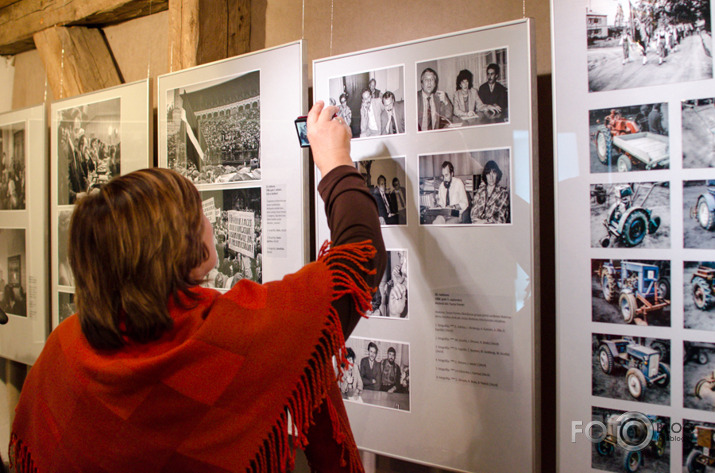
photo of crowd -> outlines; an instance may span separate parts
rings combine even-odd
[[[356,167],[365,180],[368,187],[376,202],[381,225],[405,225],[407,221],[407,193],[403,184],[405,180],[405,157],[356,161]]]
[[[167,91],[167,146],[168,166],[197,184],[249,181],[261,179],[260,124],[260,71],[255,71],[236,77],[186,86]]]
[[[373,293],[371,309],[366,312],[366,316],[371,317],[383,317],[408,319],[408,285],[407,254],[407,250],[388,250],[388,262],[377,290]]]
[[[484,125],[509,122],[508,73],[507,50],[503,48],[494,50],[421,62],[416,65],[417,89],[417,131],[424,131],[448,128]]]
[[[404,66],[363,72],[346,76],[331,78],[329,82],[330,96],[328,102],[339,107],[338,114],[351,129],[353,138],[362,138],[376,136],[405,133],[404,86]]]
[[[99,188],[113,177],[119,175],[121,170],[120,98],[104,101],[58,111],[57,142],[53,145],[57,146],[58,174],[58,205],[74,204],[77,198],[88,192]]]
[[[26,208],[25,175],[25,124],[22,122],[0,127],[0,210],[21,210]]]
[[[0,229],[0,308],[8,314],[25,317],[27,316],[27,282],[26,239],[24,229]]]
[[[215,243],[218,257],[216,267],[210,271],[204,286],[219,289],[230,289],[240,280],[246,278],[258,283],[262,283],[262,249],[261,188],[245,188],[241,189],[201,191],[204,213],[213,226]]]
[[[339,384],[343,399],[354,402],[368,404],[391,409],[410,411],[410,369],[409,344],[398,342],[382,340],[373,340],[351,336],[346,342],[348,363],[342,366],[342,377]]]
[[[496,150],[474,151],[419,156],[420,216],[420,223],[428,225],[490,225],[511,223],[511,170],[509,149],[494,149]]]

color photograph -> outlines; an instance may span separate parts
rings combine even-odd
[[[702,410],[712,412],[715,407],[715,344],[702,342],[684,341],[683,362],[683,407]]]
[[[683,284],[684,288],[683,295],[684,328],[689,329],[715,331],[715,261],[684,261]]]

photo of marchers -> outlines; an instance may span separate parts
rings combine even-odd
[[[405,157],[385,158],[359,161],[355,163],[356,167],[365,180],[368,187],[376,202],[381,225],[405,225],[407,221],[406,215],[408,203],[407,197],[408,195],[403,183],[405,182]]]
[[[410,373],[409,344],[391,341],[351,337],[346,341],[348,364],[341,366],[342,378],[338,383],[344,400],[363,403],[396,410],[410,411]]]
[[[495,225],[511,223],[511,170],[509,149],[489,150],[419,156],[420,216],[420,224],[441,225],[465,224],[472,225]]]
[[[338,116],[342,118],[351,129],[353,138],[362,138],[376,136],[405,133],[404,90],[404,66],[398,66],[389,68],[363,72],[329,79],[329,103],[339,107]]]
[[[509,122],[508,109],[508,73],[507,50],[504,48],[454,57],[438,59],[423,62],[416,64],[417,90],[417,130],[423,131],[447,128],[483,125]]]
[[[8,314],[25,317],[27,316],[27,269],[25,229],[0,229],[0,308]]]
[[[121,135],[120,98],[104,101],[58,111],[57,147],[58,171],[58,205],[74,204],[77,198],[88,192],[99,188],[121,172]]]
[[[384,317],[408,319],[408,285],[407,254],[407,250],[388,250],[388,262],[377,290],[373,293],[371,309],[366,312],[366,316],[371,317]]]
[[[0,127],[0,210],[18,210],[25,209],[26,196],[25,191],[25,124],[22,122]]]
[[[210,271],[204,284],[207,287],[229,290],[240,280],[246,278],[258,283],[262,283],[261,194],[261,188],[244,188],[242,189],[206,191],[200,192],[203,203],[204,214],[212,224],[218,258],[216,266]]]
[[[715,167],[715,98],[710,98],[682,101],[682,144],[683,168],[704,168]]]
[[[586,5],[588,76],[590,92],[632,88],[709,79],[713,77],[710,0],[587,0]]]
[[[669,168],[670,158],[668,111],[668,103],[656,103],[595,110],[589,111],[590,140],[590,155],[591,173],[607,172],[625,172]]]
[[[235,182],[261,179],[260,114],[260,71],[255,71],[236,77],[190,85],[167,91],[167,126],[166,130],[168,167],[178,172],[196,184]]]

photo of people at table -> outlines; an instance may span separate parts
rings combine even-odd
[[[339,382],[339,386],[344,399],[353,402],[369,404],[381,407],[406,411],[410,410],[410,378],[409,344],[392,341],[371,339],[356,337],[351,337],[346,342],[348,363],[342,366],[342,378]]]
[[[430,225],[457,225],[461,224],[480,225],[511,224],[511,170],[509,149],[493,149],[495,150],[472,151],[419,156],[420,216],[420,223]]]
[[[420,62],[416,65],[417,89],[417,131],[427,131],[448,128],[474,126],[508,122],[508,68],[506,48]]]
[[[406,181],[405,172],[405,157],[385,158],[357,161],[356,167],[365,180],[368,187],[377,205],[381,225],[404,225],[408,222],[406,218],[407,204],[407,193],[404,186]]]
[[[339,107],[338,114],[351,129],[353,138],[360,138],[405,133],[404,88],[404,66],[398,66],[389,68],[358,73],[330,79],[329,84],[329,103]]]

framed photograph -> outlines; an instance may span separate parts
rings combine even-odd
[[[634,88],[681,82],[713,79],[712,47],[710,1],[684,2],[677,8],[666,8],[661,4],[647,0],[634,0],[627,2],[615,2],[611,0],[590,0],[585,3],[586,9],[588,84],[590,92]]]
[[[52,283],[52,317],[53,327],[59,323],[59,287],[67,291],[75,285],[67,256],[67,242],[70,219],[76,200],[89,193],[96,192],[113,177],[151,166],[152,162],[152,126],[149,83],[148,79],[53,102],[51,106],[51,185]]]
[[[684,329],[715,331],[715,297],[715,288],[713,284],[715,273],[715,261],[684,261],[683,266],[683,297]]]
[[[58,309],[59,317],[59,324],[63,321],[68,317],[76,313],[76,307],[74,301],[74,293],[70,292],[64,292],[60,291],[57,296],[59,305]]]
[[[424,225],[500,225],[512,223],[511,216],[511,169],[509,148],[455,153],[449,153],[419,156],[420,223]]]
[[[711,412],[715,406],[715,344],[711,343],[685,340],[683,351],[683,407]]]
[[[592,287],[592,321],[597,322],[640,325],[671,326],[671,296],[670,261],[656,260],[637,260],[593,259],[591,263]]]
[[[682,142],[683,168],[707,168],[715,166],[715,97],[681,101]]]
[[[589,144],[591,169],[591,173],[612,172],[623,172],[670,168],[670,153],[668,111],[668,103],[656,103],[595,110],[589,111],[589,127],[590,139]]]
[[[590,185],[591,201],[590,219],[591,223],[591,247],[598,248],[616,247],[621,248],[670,248],[670,191],[668,182],[632,182],[615,184],[594,184]]]
[[[697,471],[713,459],[711,451],[713,435],[715,432],[715,423],[698,420],[690,418],[691,419],[683,419],[683,432],[691,435],[683,435],[682,455],[683,463],[683,472]]]
[[[0,357],[30,365],[34,363],[42,348],[49,331],[48,278],[49,274],[48,206],[47,157],[45,107],[43,105],[0,114],[0,308],[8,315],[8,322],[0,327]]]
[[[308,154],[296,137],[295,118],[306,115],[307,92],[304,86],[304,44],[300,41],[160,76],[157,81],[158,93],[158,165],[172,169],[191,180],[201,193],[205,213],[213,223],[219,260],[204,284],[225,291],[243,277],[258,282],[271,281],[298,270],[306,263],[309,255],[308,222],[305,215],[308,198]]]
[[[592,337],[592,392],[594,396],[664,405],[670,405],[670,340],[594,333]]]
[[[404,66],[400,65],[377,70],[367,71],[331,78],[329,82],[330,94],[329,103],[339,106],[338,114],[345,122],[351,128],[353,139],[377,136],[399,134],[405,133],[405,125]]]
[[[417,131],[423,131],[474,126],[509,122],[508,72],[507,47],[457,56],[424,61],[416,64],[416,76],[419,80],[417,87]]]
[[[356,337],[351,337],[346,341],[348,365],[342,366],[343,378],[339,383],[342,395],[345,400],[372,406],[410,412],[410,344],[386,340],[368,339]]]
[[[715,248],[715,180],[704,181],[700,180],[691,181],[685,180],[683,184],[683,242],[684,248],[694,248],[711,249]]]
[[[365,179],[367,185],[376,202],[381,225],[407,225],[407,210],[408,206],[407,191],[403,183],[406,183],[405,174],[405,157],[396,157],[394,158],[372,159],[361,160],[355,163],[356,168]]]
[[[408,285],[407,250],[388,250],[388,262],[384,273],[379,283],[378,290],[373,294],[371,309],[367,311],[365,315],[369,317],[392,318],[405,320],[409,319],[408,306]]]

